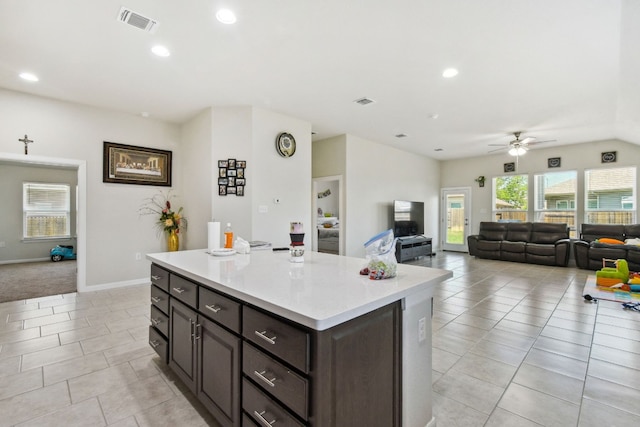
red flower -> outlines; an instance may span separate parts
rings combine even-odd
[[[167,209],[171,209],[171,205],[169,200],[167,200],[166,203],[166,207]]]

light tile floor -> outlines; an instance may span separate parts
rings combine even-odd
[[[436,288],[433,324],[433,400],[437,426],[640,426],[640,313],[623,310],[618,302],[585,303],[581,295],[588,271],[474,259],[466,254],[440,253],[436,257],[417,260],[412,263],[453,270],[454,277]],[[214,420],[163,364],[148,345],[149,291],[148,285],[108,291],[62,295],[0,304],[0,426],[217,426]]]

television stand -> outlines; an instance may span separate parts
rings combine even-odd
[[[396,244],[396,260],[401,263],[407,260],[418,258],[424,256],[432,256],[432,238],[419,235],[412,236],[398,237]]]

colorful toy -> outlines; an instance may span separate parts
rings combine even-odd
[[[623,259],[613,260],[603,259],[603,269],[596,271],[596,282],[597,286],[610,287],[620,284],[626,284],[629,279],[629,270],[627,261]],[[613,262],[616,267],[606,267],[606,262]]]

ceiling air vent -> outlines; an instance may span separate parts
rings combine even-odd
[[[121,22],[132,26],[142,30],[154,34],[159,24],[157,21],[150,18],[144,16],[125,7],[122,7],[118,15],[117,20]]]
[[[354,102],[360,105],[366,105],[376,102],[373,100],[365,97],[355,100]]]
[[[408,136],[409,135],[407,135],[403,133],[398,133],[400,134],[396,134],[395,137],[398,138],[404,138]]]

